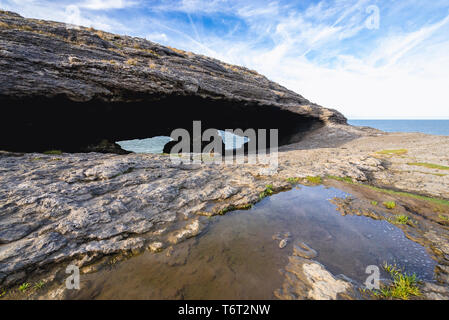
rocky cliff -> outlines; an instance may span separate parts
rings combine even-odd
[[[246,68],[232,65],[207,57],[160,45],[143,39],[117,35],[89,28],[76,27],[61,23],[24,18],[15,13],[0,11],[0,99],[2,107],[2,119],[0,149],[25,152],[58,149],[71,152],[98,150],[117,152],[112,142],[122,140],[167,135],[175,128],[185,128],[191,130],[192,120],[201,120],[204,128],[226,129],[231,128],[279,128],[280,145],[300,141],[305,132],[321,127],[329,123],[346,123],[345,117],[337,111],[324,108]],[[106,141],[107,148],[97,147]]]

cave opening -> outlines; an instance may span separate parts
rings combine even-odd
[[[171,137],[167,136],[158,136],[149,138],[141,139],[136,139],[120,141],[115,141],[123,150],[136,153],[142,153],[159,154],[164,153],[164,147],[168,142],[172,141]]]
[[[136,153],[142,153],[159,154],[166,153],[163,151],[167,151],[167,148],[164,150],[165,145],[174,139],[168,136],[158,136],[149,138],[141,139],[137,139],[121,141],[115,141],[123,150]],[[226,131],[220,130],[216,130],[216,132],[223,142],[225,150],[236,150],[244,147],[245,143],[249,142],[251,139],[245,136],[240,136]]]
[[[278,129],[280,146],[300,141],[307,132],[323,126],[323,122],[316,118],[302,115],[274,106],[248,101],[205,98],[198,95],[192,96],[165,96],[151,97],[145,96],[140,99],[134,95],[127,101],[108,102],[94,99],[86,102],[73,101],[64,96],[45,98],[11,99],[7,97],[0,97],[3,115],[0,130],[1,137],[0,150],[23,152],[43,152],[49,150],[60,150],[64,152],[100,152],[127,153],[120,143],[124,141],[141,140],[157,137],[168,138],[174,129],[183,128],[191,132],[193,121],[201,120],[202,130],[211,128],[223,131],[227,129]],[[127,95],[121,94],[122,100]]]

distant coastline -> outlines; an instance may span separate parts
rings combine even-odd
[[[366,126],[371,127],[387,132],[419,132],[427,134],[449,136],[449,120],[365,120],[349,119],[348,123],[355,126]]]

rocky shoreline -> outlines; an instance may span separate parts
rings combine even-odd
[[[449,145],[449,137],[401,133],[389,134],[367,129],[344,126],[343,128],[326,128],[337,131],[341,138],[341,146],[332,148],[328,146],[329,140],[319,132],[314,133],[303,143],[283,147],[279,153],[279,171],[274,175],[262,175],[258,165],[186,164],[173,164],[168,156],[135,154],[121,155],[91,153],[51,155],[0,153],[0,210],[2,214],[0,228],[0,279],[2,287],[11,288],[30,279],[43,278],[54,282],[64,276],[64,266],[70,263],[78,265],[83,273],[95,271],[104,259],[119,259],[148,250],[155,252],[173,247],[178,243],[199,233],[208,222],[207,216],[222,214],[234,209],[247,208],[260,200],[260,196],[269,184],[274,192],[291,188],[291,182],[316,183],[311,177],[318,177],[360,193],[367,199],[375,193],[378,202],[394,200],[398,203],[394,215],[403,211],[413,220],[420,221],[419,227],[404,226],[407,236],[431,249],[438,262],[438,280],[447,287],[449,279],[449,224],[445,218],[449,217],[448,195],[449,179],[444,170],[412,165],[412,163],[430,163],[443,165],[449,163],[448,153],[444,146]],[[380,215],[368,201],[361,204],[343,203],[342,208],[355,208],[377,219],[389,219]],[[424,196],[417,199],[398,194],[384,193],[384,189],[402,191]],[[364,192],[365,185],[378,187]]]
[[[0,298],[66,298],[63,283],[66,265],[75,264],[84,273],[95,272],[105,265],[116,263],[145,251],[169,253],[183,241],[201,234],[211,217],[238,209],[248,209],[264,197],[291,188],[295,183],[333,185],[359,195],[362,200],[332,199],[343,214],[357,214],[394,222],[402,214],[419,224],[407,223],[400,226],[408,237],[426,247],[438,264],[435,271],[438,284],[426,284],[423,291],[428,299],[447,299],[449,278],[449,137],[410,133],[385,133],[371,128],[348,126],[342,113],[315,104],[252,70],[144,40],[56,22],[26,19],[15,13],[0,11],[0,96],[5,120],[1,128],[0,155]],[[279,129],[279,164],[274,173],[268,165],[222,164],[204,159],[203,163],[173,162],[168,155],[128,154],[119,148],[117,141],[171,134],[172,129],[183,128],[191,133],[192,121],[201,119],[204,128]],[[286,268],[289,279],[277,294],[278,298],[341,298],[340,293],[353,287],[329,273],[319,264],[294,252]],[[47,286],[44,292],[37,290],[21,296],[18,285],[33,282]],[[326,279],[328,285],[339,290],[323,294],[314,284],[318,278]],[[287,291],[295,282],[311,292]],[[381,206],[389,202],[390,209]]]

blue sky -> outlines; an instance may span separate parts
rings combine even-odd
[[[0,8],[17,12],[24,16],[73,23],[117,33],[141,37],[166,45],[210,56],[232,63],[246,66],[299,93],[308,99],[324,106],[338,109],[350,118],[384,119],[407,118],[449,119],[449,0],[353,0],[291,1],[159,0],[152,1],[136,0],[98,0],[58,1],[36,0],[0,0]]]

